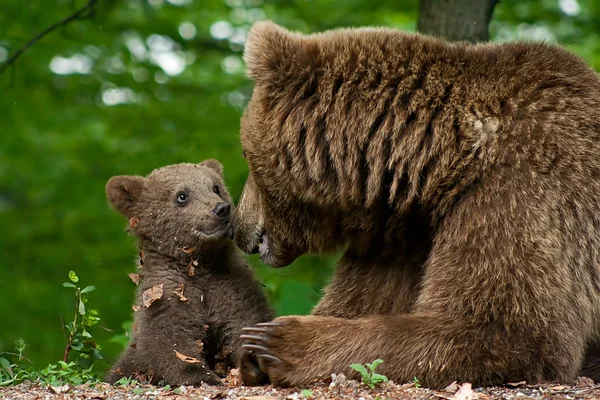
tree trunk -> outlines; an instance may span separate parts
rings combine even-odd
[[[489,35],[489,24],[492,17],[494,8],[499,0],[421,0],[419,8],[418,30],[419,32],[436,36],[452,41],[468,41],[473,42],[484,41],[488,41]]]

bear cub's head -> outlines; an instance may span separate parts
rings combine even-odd
[[[165,255],[177,257],[182,255],[182,249],[195,247],[201,251],[211,251],[229,242],[232,235],[230,220],[234,205],[223,180],[223,167],[217,160],[209,159],[198,164],[184,163],[171,165],[156,169],[146,176],[115,176],[109,179],[105,188],[110,205],[129,220],[129,230],[140,240],[140,249],[153,250]]]

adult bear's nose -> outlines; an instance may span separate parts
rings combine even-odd
[[[218,203],[213,211],[214,214],[221,219],[225,219],[229,217],[230,213],[231,206],[230,203],[226,202],[220,202],[222,203]]]

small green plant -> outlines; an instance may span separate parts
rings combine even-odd
[[[138,383],[138,381],[130,377],[123,377],[121,378],[115,382],[115,386],[123,387],[127,386],[131,386],[139,384]]]
[[[97,311],[88,307],[88,294],[95,290],[95,286],[87,286],[83,289],[76,285],[79,281],[79,279],[74,271],[69,271],[68,275],[71,282],[64,282],[63,287],[74,289],[74,295],[76,299],[72,322],[64,323],[66,342],[63,358],[63,362],[67,363],[70,351],[77,353],[76,360],[77,364],[86,367],[90,367],[94,360],[102,359],[100,352],[100,346],[94,341],[89,329],[100,321]]]
[[[66,384],[77,385],[85,383],[98,383],[98,376],[92,371],[95,361],[103,358],[100,353],[100,346],[96,344],[90,332],[90,328],[97,324],[100,320],[97,311],[89,308],[87,295],[96,289],[92,286],[87,286],[83,289],[75,284],[80,281],[74,271],[69,271],[69,282],[64,282],[63,286],[74,290],[75,300],[74,315],[72,321],[68,323],[63,321],[63,328],[65,332],[66,343],[63,358],[56,364],[49,364],[45,369],[37,370],[25,367],[24,361],[31,362],[24,355],[26,344],[21,338],[15,342],[15,352],[6,352],[0,353],[0,387],[18,384],[25,380],[36,381],[53,386],[58,386]],[[76,354],[75,360],[69,361],[69,354]]]
[[[379,384],[383,382],[387,382],[388,378],[384,375],[378,374],[375,371],[376,368],[383,363],[383,360],[377,359],[371,363],[361,364],[351,364],[350,367],[354,370],[360,373],[362,378],[362,382],[370,388],[373,389]]]
[[[22,339],[15,340],[15,352],[4,352],[0,353],[0,386],[7,386],[22,380],[27,373],[22,366],[22,362],[25,360],[31,362],[23,355],[26,345],[25,341]]]
[[[314,394],[312,390],[308,389],[304,389],[303,391],[302,389],[302,396],[308,399],[312,398]]]
[[[420,388],[421,386],[418,378],[416,377],[414,377],[412,381],[412,383],[415,387],[416,388]]]

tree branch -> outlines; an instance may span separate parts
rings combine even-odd
[[[86,12],[92,12],[97,0],[89,0],[87,4],[73,14],[50,26],[33,38],[13,54],[10,58],[0,65],[0,75],[11,65],[28,49],[47,35],[58,28],[63,27],[76,20],[86,18]]]

